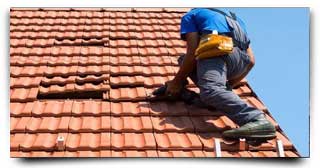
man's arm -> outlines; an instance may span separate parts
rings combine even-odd
[[[239,86],[240,81],[248,74],[254,65],[255,64],[255,60],[253,52],[251,48],[250,47],[247,49],[247,53],[250,59],[250,62],[245,72],[237,78],[230,80],[229,83],[233,88],[237,86],[238,84]]]
[[[184,60],[178,72],[173,80],[167,82],[167,87],[166,94],[175,95],[179,93],[183,86],[182,87],[182,82],[186,80],[187,77],[192,71],[196,66],[195,52],[198,46],[200,36],[199,38],[199,36],[197,32],[186,33],[187,50],[184,59]]]

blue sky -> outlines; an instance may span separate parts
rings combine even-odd
[[[251,41],[256,60],[255,66],[247,78],[254,91],[267,107],[280,126],[295,146],[302,156],[309,156],[309,8],[227,8],[235,13],[245,22]]]

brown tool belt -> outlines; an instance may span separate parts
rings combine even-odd
[[[197,48],[195,53],[196,59],[202,59],[209,58],[226,55],[231,53],[233,49],[233,45],[234,46],[232,38],[224,35],[212,34],[205,34],[207,35],[202,35],[200,40],[198,48]]]

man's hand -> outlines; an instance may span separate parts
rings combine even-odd
[[[169,80],[171,81],[167,81],[166,84],[167,85],[166,94],[168,96],[172,96],[174,97],[178,95],[182,89],[183,88],[183,84],[181,82],[174,80]]]

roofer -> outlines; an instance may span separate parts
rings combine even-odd
[[[254,65],[255,61],[252,50],[249,45],[250,43],[243,21],[233,13],[227,14],[220,10],[212,8],[197,8],[191,10],[184,15],[181,20],[181,38],[186,41],[187,45],[186,55],[179,58],[180,68],[174,79],[166,83],[166,95],[173,96],[178,94],[184,87],[186,79],[189,76],[200,89],[200,100],[208,106],[212,106],[223,113],[241,127],[229,130],[223,132],[224,138],[271,139],[275,137],[275,128],[265,117],[261,111],[253,107],[248,106],[243,100],[230,89],[228,89],[228,85],[235,86],[245,77]],[[206,50],[211,46],[206,46],[201,49],[208,51],[200,58],[202,53],[197,53],[202,44],[211,41],[209,39],[219,41],[219,37],[231,39],[232,48],[227,54],[219,55],[220,51]],[[225,45],[226,49],[231,46]],[[220,41],[225,42],[228,40],[221,40]]]

